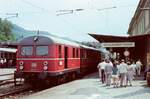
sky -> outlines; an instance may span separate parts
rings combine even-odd
[[[122,36],[127,35],[129,24],[134,14],[138,4],[140,0],[0,0],[0,17],[3,18],[7,18],[13,23],[18,25],[24,28],[29,30],[33,30],[48,31],[49,33],[57,35],[63,37],[68,37],[74,40],[79,41],[95,41],[93,38],[88,35],[88,33],[91,33],[105,35],[109,35]],[[7,13],[18,13],[18,17],[14,17],[10,18],[7,17],[10,17],[14,15],[7,15]],[[75,9],[85,9],[81,11],[75,11]],[[70,10],[74,10],[72,14]],[[115,7],[117,8],[112,8]],[[63,14],[66,13],[68,14]]]

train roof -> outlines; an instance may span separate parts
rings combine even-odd
[[[67,40],[62,38],[56,37],[49,35],[44,35],[46,34],[42,35],[38,35],[32,36],[27,37],[20,41],[20,45],[33,45],[35,43],[40,45],[55,44],[55,43],[60,44],[68,45],[78,47],[80,47],[80,44],[77,43],[72,41]]]
[[[72,46],[79,47],[87,49],[95,50],[100,51],[99,49],[92,47],[91,47],[77,43],[63,38],[53,36],[44,34],[39,34],[41,35],[36,35],[27,37],[20,41],[20,45],[33,45],[35,43],[41,45],[56,44],[61,44],[68,45]]]

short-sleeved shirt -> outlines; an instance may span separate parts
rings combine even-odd
[[[126,63],[122,63],[120,64],[118,70],[119,68],[119,73],[127,73],[127,69],[128,65]]]
[[[103,69],[105,69],[106,63],[104,60],[103,62],[102,62],[98,64],[98,68]]]
[[[142,63],[139,61],[137,61],[136,64],[137,68],[142,66]]]
[[[110,63],[106,63],[105,70],[106,75],[107,74],[111,74],[112,72],[112,68],[113,68],[111,64]]]

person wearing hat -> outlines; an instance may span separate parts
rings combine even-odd
[[[120,85],[121,87],[124,86],[126,87],[126,77],[128,65],[126,64],[124,59],[122,59],[118,69],[120,76]]]

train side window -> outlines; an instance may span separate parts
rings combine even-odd
[[[31,46],[24,46],[22,47],[21,48],[21,55],[24,56],[33,55],[33,47]]]
[[[4,58],[4,52],[1,52],[1,58]]]
[[[78,59],[79,54],[78,56],[78,49],[76,49],[76,56]]]
[[[62,58],[62,48],[60,44],[59,46],[58,46],[59,58]]]
[[[36,55],[41,56],[47,56],[48,54],[48,50],[49,52],[48,47],[49,46],[37,46],[36,49]]]
[[[84,50],[84,58],[87,58],[87,52],[88,51]]]
[[[73,48],[73,52],[72,55],[73,53],[73,58],[75,58],[75,48]]]

